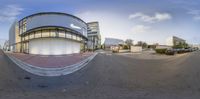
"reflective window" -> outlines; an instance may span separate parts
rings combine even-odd
[[[50,35],[48,34],[50,34],[49,30],[42,30],[42,37],[50,37]]]
[[[41,31],[36,31],[35,36],[35,38],[40,38],[41,36]]]
[[[66,38],[71,38],[71,33],[66,33]]]
[[[50,30],[50,37],[56,37],[55,30]]]
[[[32,33],[29,35],[29,39],[33,39],[34,37],[34,33]]]
[[[80,41],[80,36],[77,36],[77,40]]]
[[[25,40],[28,40],[28,35],[26,35],[25,38]]]
[[[65,38],[65,31],[63,30],[59,30],[59,37],[61,37]]]
[[[76,35],[72,35],[72,39],[76,40]]]

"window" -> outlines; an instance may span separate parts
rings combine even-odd
[[[23,20],[22,21],[22,32],[26,32],[26,19],[25,19]]]
[[[65,31],[63,30],[59,30],[59,37],[61,37],[65,38]]]
[[[81,41],[80,36],[77,36],[77,40],[80,41]]]
[[[72,39],[76,40],[76,35],[72,35]]]
[[[41,36],[41,31],[36,31],[35,36],[35,38],[40,38]]]
[[[66,33],[66,38],[70,38],[71,40],[71,33]]]
[[[50,30],[50,37],[56,37],[55,30]]]
[[[34,37],[34,33],[32,33],[29,35],[29,39],[33,39]]]
[[[50,35],[49,30],[42,30],[42,37],[50,37],[50,36],[49,33]]]
[[[28,35],[26,35],[25,38],[25,40],[28,40]]]
[[[20,38],[22,39],[23,42],[25,39],[25,37]]]

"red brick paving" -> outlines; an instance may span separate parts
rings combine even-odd
[[[7,54],[11,55],[16,58],[26,63],[36,66],[48,68],[52,68],[63,67],[71,65],[79,62],[87,58],[93,54],[94,53],[88,52],[84,53],[78,54],[60,55],[34,55],[30,54],[16,53],[9,53]]]

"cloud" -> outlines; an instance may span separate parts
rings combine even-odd
[[[134,33],[144,33],[148,31],[151,27],[142,25],[137,25],[135,26],[130,30]]]
[[[129,24],[133,23],[129,21],[126,17],[127,16],[121,16],[121,14],[112,12],[100,11],[96,10],[94,11],[87,11],[74,13],[74,15],[78,16],[79,17],[85,21],[86,22],[98,21],[99,22],[100,32],[102,39],[102,44],[103,42],[105,37],[112,37],[121,39],[126,40],[124,39],[130,38],[131,35],[128,34],[132,32],[130,31],[131,25]],[[123,34],[127,33],[126,34],[126,35]]]
[[[24,9],[20,7],[17,5],[9,5],[5,6],[5,7],[0,9],[0,13],[1,11],[0,16],[0,22],[4,22],[8,21],[11,22],[15,20],[17,15],[21,14],[21,13]]]
[[[191,10],[191,9],[186,13],[192,15],[194,20],[195,20],[199,21],[200,19],[200,10],[195,10],[197,9],[193,10],[195,9]]]
[[[139,19],[141,21],[151,23],[155,23],[156,22],[168,20],[172,18],[172,16],[168,13],[158,13],[158,12],[154,14],[156,15],[150,16],[140,12],[137,13],[129,15],[129,19]]]

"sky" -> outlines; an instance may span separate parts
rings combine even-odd
[[[177,36],[182,38],[186,40],[190,44],[200,44],[200,0],[0,0],[0,43],[8,39],[8,35],[9,29],[11,25],[14,21],[19,20],[24,17],[28,15],[40,12],[62,12],[72,14],[84,20],[85,22],[98,21],[100,26],[100,32],[102,36],[102,43],[105,37],[119,38],[124,40],[129,39],[133,39],[135,42],[140,41],[144,41],[150,44],[158,43],[164,45],[168,37],[173,36]]]

